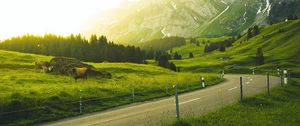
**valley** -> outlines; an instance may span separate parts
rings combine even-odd
[[[226,125],[298,125],[300,121],[299,116],[300,49],[300,7],[300,0],[124,0],[100,0],[64,2],[46,0],[42,2],[34,0],[29,0],[23,3],[17,0],[14,2],[0,1],[0,12],[4,19],[0,21],[0,126],[59,125],[72,125],[76,126],[97,125],[150,125],[173,126]],[[17,7],[15,2],[23,6]]]

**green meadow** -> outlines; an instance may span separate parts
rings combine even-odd
[[[183,60],[184,59],[188,59],[189,57],[189,53],[192,52],[195,58],[196,57],[200,57],[204,55],[204,50],[205,44],[217,42],[223,41],[231,38],[227,36],[221,36],[223,37],[213,38],[195,38],[197,42],[198,41],[199,42],[199,46],[196,45],[196,44],[189,42],[191,41],[187,39],[187,44],[185,44],[185,45],[173,48],[172,51],[174,54],[174,52],[178,52],[178,54],[182,55]],[[167,51],[170,52],[171,50]]]
[[[216,51],[205,54],[203,50],[204,44],[200,43],[200,47],[191,43],[172,49],[173,52],[176,51],[183,56],[184,60],[170,60],[180,67],[182,72],[179,73],[157,66],[153,60],[148,60],[148,64],[120,63],[86,63],[94,66],[98,70],[108,72],[112,74],[112,78],[96,77],[88,77],[88,80],[80,80],[76,82],[72,77],[52,74],[47,74],[39,70],[34,70],[34,61],[48,61],[53,57],[0,50],[0,109],[0,125],[30,125],[42,122],[64,118],[92,112],[100,111],[122,105],[144,101],[157,98],[169,96],[173,94],[172,86],[177,84],[180,92],[186,92],[200,89],[200,78],[205,76],[208,87],[217,84],[224,80],[219,78],[217,73],[221,70],[225,70],[226,73],[251,73],[253,67],[257,67],[258,72],[264,73],[268,70],[274,71],[278,68],[287,68],[292,70],[294,76],[298,76],[300,71],[300,56],[299,58],[300,50],[298,49],[300,36],[295,35],[300,33],[300,20],[284,22],[270,26],[261,27],[261,33],[248,40],[245,35],[234,43],[232,47],[226,48],[225,52]],[[265,60],[265,64],[260,66],[256,66],[255,61],[256,51],[258,47],[262,47],[264,52]],[[221,37],[219,38],[197,38],[198,41],[206,41],[215,42],[229,38],[227,37]],[[187,58],[190,52],[194,53],[194,58]],[[230,57],[230,60],[219,60],[223,57]],[[80,96],[82,103],[82,113],[80,111]],[[282,28],[285,32],[277,32]],[[227,66],[236,66],[233,68],[227,68]]]
[[[1,125],[28,125],[43,121],[54,120],[80,114],[79,105],[80,95],[82,98],[83,104],[82,109],[83,113],[99,111],[118,106],[128,104],[135,102],[140,102],[155,98],[168,96],[173,93],[172,86],[177,84],[180,88],[180,92],[185,92],[195,90],[200,88],[200,77],[206,77],[208,86],[216,84],[222,81],[216,74],[187,73],[179,73],[160,67],[152,65],[127,63],[88,63],[100,70],[112,73],[112,78],[96,77],[91,77],[86,80],[80,80],[76,82],[72,77],[52,74],[43,73],[42,70],[34,70],[34,61],[48,61],[53,57],[5,51],[0,50],[1,61],[0,66],[0,97],[1,101],[0,106]],[[132,96],[133,89],[135,94],[134,99]]]
[[[256,66],[258,71],[270,70],[275,70],[278,68],[289,68],[295,73],[293,74],[299,75],[300,61],[300,50],[298,49],[299,45],[300,36],[297,35],[300,34],[300,20],[294,20],[296,21],[291,21],[274,24],[270,26],[262,26],[260,29],[260,34],[257,35],[248,40],[246,35],[243,36],[234,43],[232,47],[226,48],[226,51],[224,52],[215,51],[210,53],[204,54],[203,52],[204,45],[200,45],[199,49],[195,49],[197,48],[195,44],[188,44],[181,47],[178,47],[172,50],[178,50],[179,54],[186,58],[189,52],[193,52],[195,57],[191,59],[181,60],[172,60],[176,65],[182,68],[182,71],[197,72],[217,72],[221,70],[224,70],[231,73],[251,73],[252,69]],[[257,67],[255,60],[256,52],[258,47],[262,47],[264,52],[265,64]],[[226,69],[226,67],[231,65],[235,65],[236,67],[232,69]],[[223,57],[230,57],[230,60],[219,60]],[[284,32],[279,32],[280,29],[284,29]]]
[[[162,122],[161,125],[180,126],[196,126],[203,125],[214,126],[218,125],[231,126],[256,125],[282,125],[297,126],[300,122],[300,103],[299,85],[300,81],[299,79],[300,67],[300,56],[299,58],[300,51],[298,48],[300,45],[299,41],[300,39],[300,20],[290,21],[267,26],[261,28],[261,33],[247,41],[246,35],[234,43],[233,47],[227,48],[226,52],[215,51],[204,56],[186,60],[177,60],[173,62],[182,67],[184,71],[189,71],[193,70],[194,72],[203,71],[211,72],[225,69],[226,73],[246,73],[250,74],[252,72],[252,68],[256,67],[257,72],[261,74],[265,74],[265,72],[271,72],[272,75],[276,72],[277,68],[290,70],[292,73],[292,82],[282,87],[276,87],[270,91],[271,93],[271,97],[266,93],[264,93],[251,97],[246,98],[242,103],[237,103],[223,108],[219,110],[202,115],[192,115],[184,117],[179,120],[175,120],[168,122]],[[260,66],[256,66],[255,59],[256,51],[258,47],[262,47],[264,51],[265,64]],[[231,57],[231,60],[222,61],[218,59],[227,56]],[[229,65],[236,65],[236,68],[228,69],[224,68]],[[283,33],[278,31],[283,29]]]

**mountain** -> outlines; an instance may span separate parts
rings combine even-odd
[[[114,14],[106,15],[106,19],[112,19],[109,17],[119,17],[113,21],[113,23],[104,25],[100,23],[94,22],[91,28],[90,31],[101,31],[101,33],[106,35],[117,42],[142,42],[158,38],[162,38],[170,36],[193,37],[197,36],[206,37],[212,37],[226,35],[236,35],[244,31],[254,25],[264,25],[285,20],[290,15],[295,15],[300,16],[300,10],[298,7],[300,4],[300,0],[150,0],[144,1],[140,0],[125,4],[122,9],[116,10]]]

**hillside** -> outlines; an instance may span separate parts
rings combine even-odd
[[[48,61],[53,57],[31,54],[0,50],[0,117],[0,125],[31,125],[39,122],[59,119],[71,116],[79,115],[79,97],[82,97],[83,107],[83,113],[99,111],[118,106],[147,100],[159,97],[164,97],[169,95],[166,91],[166,87],[169,93],[173,92],[171,85],[178,84],[180,92],[184,92],[199,89],[199,79],[202,75],[207,78],[207,86],[216,84],[223,80],[216,78],[216,74],[186,73],[177,73],[161,67],[151,65],[127,63],[87,63],[93,65],[96,69],[106,71],[112,74],[112,78],[94,77],[90,77],[86,80],[78,80],[76,83],[73,77],[53,74],[47,74],[39,70],[34,70],[34,61]],[[134,100],[132,96],[133,89],[135,93]]]
[[[101,22],[95,21],[95,26],[88,31],[94,31],[94,33],[99,33],[99,31],[107,36],[117,42],[130,43],[148,41],[154,39],[171,36],[192,37],[198,36],[205,37],[213,37],[227,35],[236,35],[239,33],[243,32],[248,28],[256,24],[265,25],[274,22],[284,21],[289,15],[296,15],[300,17],[299,13],[300,11],[298,7],[300,2],[296,0],[168,0],[164,1],[158,0],[143,1],[142,0],[130,4],[128,14],[124,14],[119,19],[112,18],[110,22],[114,22],[111,25],[107,24],[102,28]],[[110,16],[106,16],[106,18],[113,17],[117,17],[113,14]],[[123,9],[119,11],[123,13]]]
[[[241,38],[234,43],[232,47],[226,49],[226,52],[220,52],[216,51],[201,57],[198,56],[193,59],[185,60],[174,60],[175,64],[181,67],[186,71],[196,71],[200,72],[215,70],[218,68],[219,70],[224,69],[225,66],[230,65],[236,64],[239,68],[247,71],[251,68],[256,67],[255,61],[255,57],[256,53],[258,47],[262,47],[264,52],[265,60],[266,64],[261,66],[256,66],[261,69],[270,68],[274,68],[274,71],[277,67],[284,68],[292,68],[299,72],[300,56],[299,58],[300,50],[296,47],[300,46],[299,39],[300,41],[300,36],[296,36],[300,33],[300,19],[295,21],[284,22],[276,24],[269,26],[261,27],[261,33],[247,41],[246,35]],[[233,59],[224,61],[218,59],[224,57],[230,57]],[[185,51],[180,52],[189,52],[190,48],[186,48]],[[279,29],[284,29],[284,32],[279,33]],[[201,49],[193,52],[196,53]],[[178,48],[184,48],[183,46]],[[187,53],[182,55],[188,55]]]
[[[213,38],[196,38],[196,41],[199,42],[199,46],[198,47],[196,43],[191,43],[189,39],[188,43],[182,46],[177,46],[179,47],[172,48],[172,50],[168,50],[169,53],[173,52],[174,54],[174,52],[178,52],[179,55],[182,55],[182,58],[185,59],[189,58],[189,53],[192,52],[195,58],[196,57],[200,57],[204,55],[204,49],[205,45],[209,43],[220,42],[226,40],[230,38],[229,36],[221,36],[223,37]]]

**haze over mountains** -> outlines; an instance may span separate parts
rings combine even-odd
[[[90,33],[104,34],[116,42],[127,43],[148,41],[149,40],[171,36],[196,37],[196,36],[207,37],[212,37],[226,35],[236,35],[243,32],[253,25],[265,25],[286,20],[289,15],[296,15],[299,17],[300,7],[300,1],[298,0],[146,0],[136,0],[134,1],[129,1],[121,7],[108,12],[100,17],[95,18],[87,30]]]

